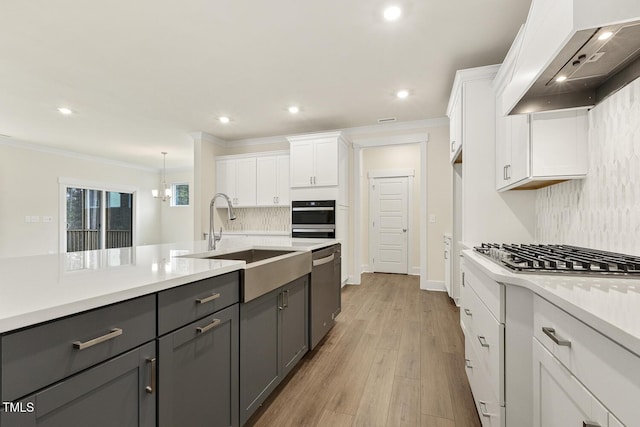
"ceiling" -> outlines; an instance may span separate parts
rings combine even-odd
[[[404,15],[393,23],[381,18],[387,0],[186,0],[115,0],[102,2],[73,0],[1,0],[0,5],[0,134],[22,141],[153,167],[161,165],[161,151],[168,151],[167,168],[192,165],[192,141],[189,132],[203,131],[228,141],[372,125],[380,118],[397,117],[399,122],[444,117],[455,69],[501,63],[528,11],[530,0],[396,0]],[[394,96],[398,89],[406,89],[411,93],[404,101]],[[286,107],[296,104],[302,109],[296,116],[289,113]],[[56,110],[63,105],[75,113],[66,117]],[[216,117],[228,115],[232,122],[222,125]]]

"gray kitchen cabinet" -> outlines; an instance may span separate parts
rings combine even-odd
[[[308,276],[304,276],[286,285],[240,306],[240,422],[242,426],[298,362],[308,350]]]
[[[155,343],[151,342],[93,367],[12,403],[13,411],[0,412],[2,427],[64,427],[89,425],[93,427],[152,427],[156,425],[155,360]]]
[[[238,426],[238,366],[239,314],[238,303],[205,317],[162,337],[158,341],[159,362],[158,367],[159,392],[158,397],[158,426],[165,427],[184,425],[192,427],[205,426],[217,427]]]

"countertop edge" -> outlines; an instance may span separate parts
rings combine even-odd
[[[463,251],[465,262],[470,261],[477,268],[492,279],[506,285],[513,285],[526,288],[553,304],[598,332],[602,335],[640,357],[640,338],[633,335],[597,316],[572,303],[564,298],[548,291],[536,283],[534,278],[515,274],[510,272],[491,261],[483,258],[469,249]]]

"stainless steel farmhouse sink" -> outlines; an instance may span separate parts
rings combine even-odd
[[[302,276],[310,273],[312,266],[312,257],[311,252],[292,251],[288,250],[254,249],[245,250],[217,255],[202,254],[190,255],[186,257],[209,259],[220,259],[245,261],[246,265],[242,273],[242,301],[247,302],[259,297]]]

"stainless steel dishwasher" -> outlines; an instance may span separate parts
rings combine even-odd
[[[311,287],[310,310],[310,349],[314,349],[335,323],[335,317],[341,312],[341,245],[337,244],[332,246],[314,251],[312,254],[312,267],[310,287]]]

